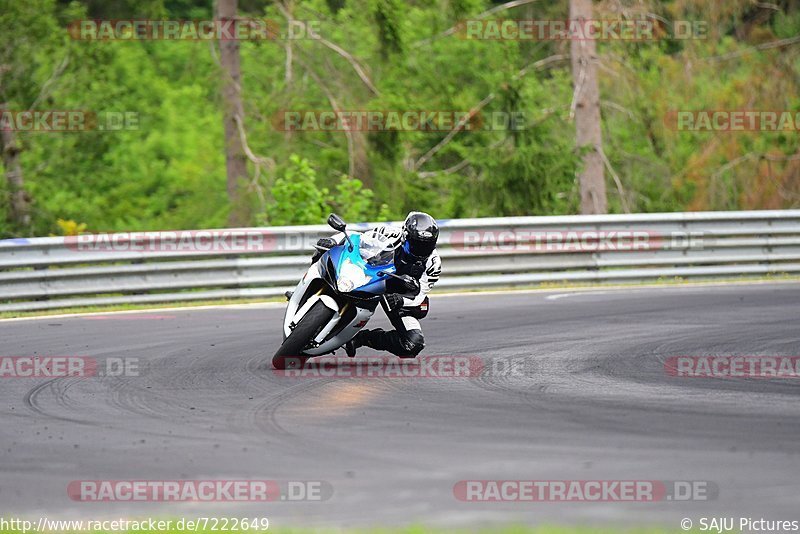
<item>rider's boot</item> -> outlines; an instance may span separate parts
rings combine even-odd
[[[354,338],[345,344],[345,351],[348,357],[354,357],[356,354],[356,349],[360,347],[365,345],[365,334],[369,331],[359,331]]]
[[[361,330],[354,338],[354,339],[345,346],[348,356],[355,355],[355,349],[359,347],[364,346],[377,350],[387,351],[402,358],[414,358],[421,352],[424,347],[424,337],[421,330],[416,329],[407,331],[404,335],[396,330],[388,331],[381,329]]]

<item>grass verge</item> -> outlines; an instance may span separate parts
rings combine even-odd
[[[672,530],[658,527],[646,527],[634,528],[620,527],[556,526],[546,525],[535,527],[522,526],[488,527],[469,529],[449,529],[433,528],[422,526],[414,526],[401,529],[385,529],[381,528],[371,529],[299,529],[275,527],[271,525],[268,530],[229,530],[224,532],[231,534],[240,533],[256,533],[260,532],[266,534],[272,532],[283,534],[440,534],[459,534],[463,533],[478,534],[676,534],[686,532],[679,529]],[[185,534],[190,531],[194,534],[219,534],[220,531],[204,530],[180,530],[173,528],[165,530],[75,530],[47,531],[56,534]],[[0,530],[0,534],[32,534],[21,530]]]

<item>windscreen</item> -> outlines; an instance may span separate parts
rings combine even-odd
[[[360,245],[360,253],[362,258],[370,265],[386,265],[392,262],[396,243],[391,239],[385,235],[373,230],[362,235]]]

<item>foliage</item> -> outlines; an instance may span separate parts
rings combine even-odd
[[[411,209],[424,209],[440,217],[575,213],[580,203],[575,177],[580,159],[574,149],[573,84],[569,62],[552,58],[569,52],[569,43],[472,40],[444,32],[500,3],[487,0],[309,0],[292,4],[294,18],[316,22],[323,37],[351,54],[350,60],[317,39],[245,41],[241,47],[247,138],[253,154],[269,161],[251,187],[257,211],[252,224],[322,223],[331,209],[351,220],[400,218]],[[229,208],[226,189],[218,52],[212,43],[184,41],[82,41],[69,38],[67,24],[80,18],[146,18],[195,19],[212,17],[212,3],[205,0],[0,0],[0,98],[12,109],[81,109],[100,114],[125,111],[138,113],[138,127],[112,132],[18,133],[23,171],[33,210],[33,234],[63,234],[61,219],[97,231],[224,227]],[[800,110],[800,45],[771,43],[800,34],[800,1],[786,0],[773,4],[739,0],[721,3],[699,0],[645,1],[595,2],[596,19],[655,15],[665,20],[706,20],[708,38],[682,40],[663,35],[655,41],[612,41],[599,43],[604,152],[619,184],[606,172],[612,212],[782,208],[800,206],[800,143],[796,132],[678,132],[664,121],[670,111],[730,109]],[[483,126],[448,136],[449,131],[281,131],[274,120],[284,110],[332,110],[478,110]],[[567,0],[533,3],[497,13],[494,17],[554,20],[567,17]],[[285,17],[270,0],[238,0],[242,16],[270,18],[286,29]],[[0,183],[0,237],[20,234],[7,220],[7,191]],[[517,111],[525,115],[524,129],[490,123],[492,117]],[[291,68],[287,69],[287,50],[292,50]]]
[[[268,219],[271,223],[278,225],[299,224],[313,224],[318,223],[323,219],[325,210],[325,199],[328,191],[324,188],[318,188],[316,182],[316,174],[307,161],[293,154],[290,158],[290,164],[284,175],[276,180],[272,190],[272,196],[276,201],[267,209]]]
[[[317,224],[326,219],[329,212],[336,212],[350,222],[357,222],[376,219],[379,214],[373,208],[373,191],[363,189],[362,181],[344,175],[332,194],[326,187],[317,186],[317,172],[311,166],[308,160],[294,154],[289,157],[289,163],[283,175],[277,178],[271,190],[273,203],[267,207],[265,221],[273,225],[308,224]]]

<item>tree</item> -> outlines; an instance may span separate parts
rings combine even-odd
[[[19,159],[20,148],[17,142],[14,130],[2,128],[0,132],[0,149],[10,200],[10,209],[9,218],[12,225],[20,232],[28,233],[31,225],[30,208],[29,198],[25,190],[22,170]],[[0,113],[8,110],[7,104],[0,104]]]
[[[574,90],[573,103],[576,131],[576,149],[583,153],[583,167],[579,174],[582,214],[599,214],[607,212],[607,201],[604,175],[599,88],[598,86],[596,44],[592,38],[572,38],[571,43],[571,58]],[[570,20],[587,21],[592,20],[592,0],[570,0]]]
[[[0,113],[7,112],[12,115],[19,111],[31,108],[46,97],[47,84],[40,84],[33,74],[35,67],[51,59],[56,51],[61,52],[54,44],[58,42],[56,20],[51,16],[54,0],[37,0],[29,2],[15,2],[7,0],[0,0]],[[25,182],[20,155],[23,149],[13,126],[8,129],[0,127],[0,156],[5,176],[9,210],[7,216],[12,230],[18,234],[31,234],[31,197]],[[48,83],[54,82],[59,72],[54,72]]]
[[[222,91],[227,183],[227,191],[231,206],[228,223],[233,227],[244,226],[250,223],[251,215],[246,191],[247,183],[247,160],[240,131],[244,131],[244,115],[241,91],[240,45],[237,39],[220,40],[220,59],[223,76]],[[217,0],[217,19],[222,21],[237,19],[238,0]]]

